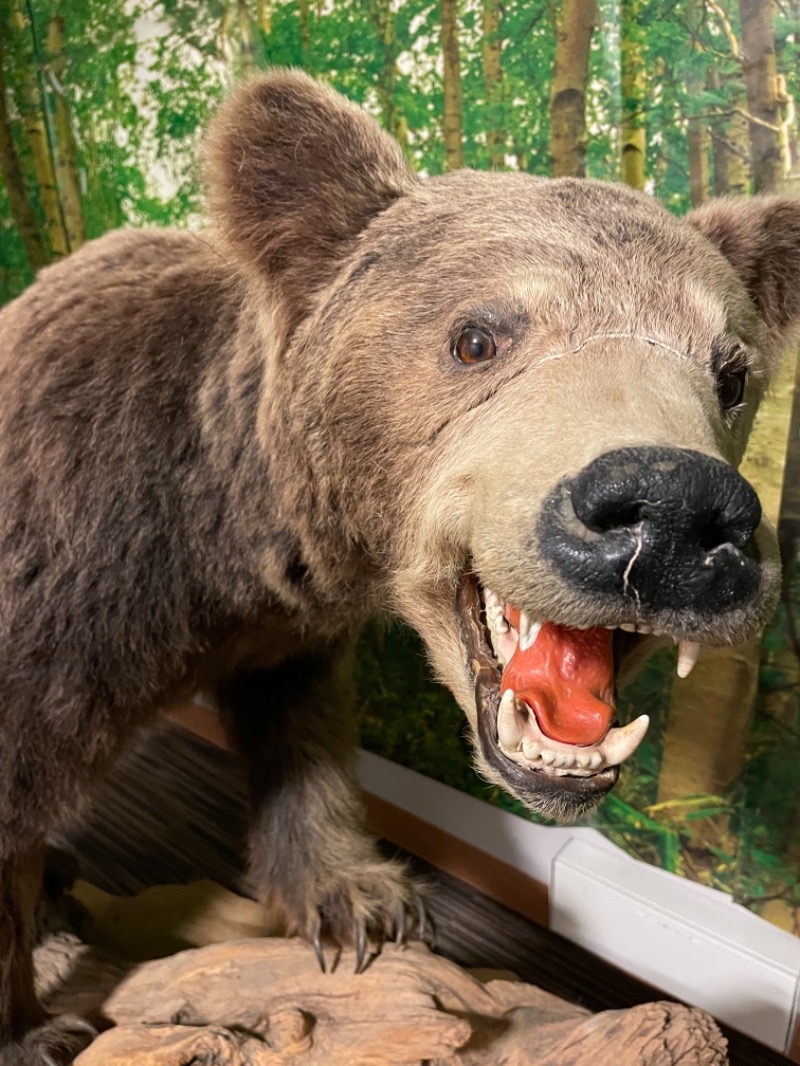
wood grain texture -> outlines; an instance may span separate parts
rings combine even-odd
[[[72,938],[61,936],[38,951],[39,970],[50,974],[51,996],[61,1009],[92,1008],[113,1025],[75,1060],[78,1066],[190,1066],[201,1062],[211,1066],[458,1066],[580,1066],[644,1066],[723,1066],[727,1063],[726,1040],[706,1013],[677,1004],[655,1003],[595,1015],[533,986],[490,973],[472,974],[419,944],[386,946],[362,974],[356,975],[352,951],[339,955],[332,973],[321,973],[312,948],[297,938],[262,938],[227,941],[141,964],[130,970]]]

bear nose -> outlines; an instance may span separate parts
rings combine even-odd
[[[752,538],[761,518],[761,506],[753,489],[738,472],[722,461],[691,450],[661,447],[637,447],[617,450],[597,457],[573,478],[556,486],[555,512],[561,515],[546,535],[543,529],[539,537],[546,554],[569,582],[591,592],[631,597],[639,609],[660,610],[692,609],[701,614],[718,613],[751,599],[760,587],[761,572]]]

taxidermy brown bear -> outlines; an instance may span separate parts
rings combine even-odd
[[[397,614],[422,635],[435,668],[470,720],[479,770],[538,812],[569,818],[599,802],[644,733],[646,718],[622,727],[613,717],[616,685],[651,646],[674,637],[685,673],[701,644],[741,643],[760,630],[773,608],[780,577],[776,542],[752,489],[736,471],[758,402],[800,317],[800,204],[780,197],[714,204],[678,221],[648,197],[608,183],[462,171],[424,182],[413,177],[398,146],[363,112],[301,74],[280,72],[248,82],[222,109],[208,140],[208,182],[215,227],[203,233],[147,230],[112,233],[51,268],[0,317],[0,1064],[22,1066],[68,1061],[90,1036],[76,1019],[46,1019],[33,994],[30,956],[42,843],[49,829],[80,806],[138,726],[200,689],[212,694],[250,770],[253,868],[265,891],[283,900],[299,933],[345,941],[391,936],[414,899],[401,866],[383,859],[364,831],[353,771],[350,660],[358,625],[371,614]]]

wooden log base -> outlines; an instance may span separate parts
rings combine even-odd
[[[677,1066],[722,1066],[728,1062],[725,1040],[709,1014],[667,1001],[595,1015],[530,985],[485,971],[470,973],[419,944],[386,946],[361,975],[354,975],[354,954],[347,950],[335,958],[333,973],[321,973],[312,949],[300,939],[266,938],[234,940],[190,950],[128,968],[63,934],[39,949],[37,964],[53,1008],[99,1010],[111,1026],[76,1060],[76,1066],[295,1066],[527,1066]]]

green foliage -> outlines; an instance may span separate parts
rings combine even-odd
[[[431,677],[420,641],[412,631],[396,623],[383,630],[377,624],[369,626],[362,638],[359,649],[360,730],[362,743],[372,751],[465,791],[485,797],[487,787],[472,770],[470,746],[466,737],[464,716],[448,692]]]
[[[5,187],[0,183],[0,306],[9,301],[26,287],[32,279],[32,274],[11,215],[10,205]]]

